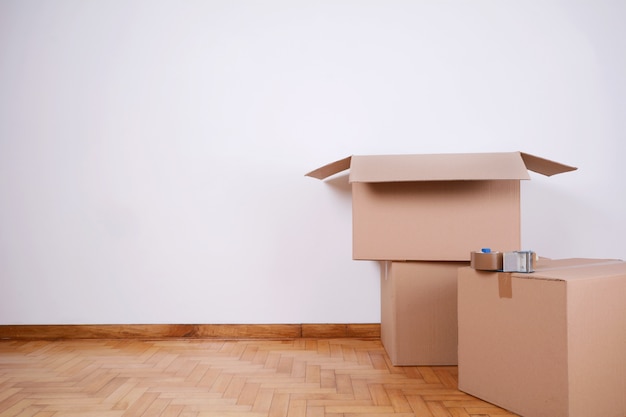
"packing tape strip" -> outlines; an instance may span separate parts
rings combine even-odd
[[[512,298],[512,280],[511,273],[500,272],[496,275],[498,275],[498,289],[500,298]]]
[[[503,264],[503,257],[501,252],[471,252],[470,265],[473,268],[477,270],[494,271],[498,271],[502,270]]]

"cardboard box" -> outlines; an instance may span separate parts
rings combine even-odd
[[[469,265],[469,262],[381,262],[381,340],[393,365],[398,366],[433,365],[457,365],[457,284],[458,268]]]
[[[353,227],[353,259],[370,260],[469,261],[470,251],[486,247],[496,248],[501,251],[520,250],[520,180],[530,180],[529,170],[549,176],[577,169],[576,168],[521,152],[502,153],[385,155],[353,156],[331,163],[306,174],[314,178],[323,179],[348,169],[352,189]]]
[[[459,343],[459,389],[487,401],[526,417],[626,417],[626,262],[612,260],[573,259],[554,261],[540,259],[533,274],[478,271],[470,268],[459,268],[458,287]]]

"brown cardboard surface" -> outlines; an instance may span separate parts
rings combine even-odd
[[[538,173],[548,176],[556,175],[557,174],[572,171],[577,169],[574,167],[562,164],[543,158],[533,155],[521,152],[520,154],[522,158],[527,169],[532,171]]]
[[[330,163],[306,174],[308,176],[319,179],[324,179],[330,176],[348,169],[350,168],[352,157],[349,157]]]
[[[457,272],[459,267],[467,266],[468,262],[381,262],[381,340],[394,366],[442,365],[457,365]]]
[[[471,251],[487,246],[497,248],[501,251],[518,250],[521,246],[519,181],[502,180],[498,181],[452,181],[430,182],[358,183],[352,185],[353,211],[353,259],[395,260],[469,261]]]
[[[528,170],[548,176],[575,170],[577,168],[526,153],[518,152],[502,152],[498,153],[464,153],[430,154],[374,155],[354,155],[330,163],[305,174],[318,179],[324,179],[345,170],[350,169],[350,182],[388,182],[411,181],[472,180],[529,179]]]
[[[537,265],[537,273],[511,273],[511,293],[509,298],[500,297],[500,273],[479,271],[469,268],[459,268],[458,289],[459,365],[459,389],[470,394],[527,417],[623,417],[626,413],[626,308],[626,263],[620,261],[575,259],[554,261],[542,260]]]
[[[350,177],[351,182],[379,183],[384,182],[476,180],[514,180],[529,179],[529,175],[522,159],[518,153],[476,153],[474,154],[427,154],[405,155],[360,155],[352,157]]]
[[[529,179],[528,169],[547,175],[570,171],[576,168],[521,152],[503,152],[499,153],[389,155],[356,155],[333,162],[306,174],[315,178],[323,179],[350,168],[349,180],[352,188],[353,228],[353,258],[367,260],[468,261],[472,250],[488,246],[503,251],[520,250],[520,190],[519,181]]]

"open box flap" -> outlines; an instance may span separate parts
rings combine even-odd
[[[304,175],[311,177],[321,180],[343,171],[350,168],[351,160],[352,156],[336,161],[332,162],[328,164],[314,170]]]
[[[543,158],[533,155],[522,152],[519,152],[522,158],[527,169],[532,171],[538,173],[542,174],[546,176],[550,176],[561,173],[577,170],[577,168],[563,164]]]
[[[573,167],[529,154],[520,152],[504,152],[500,153],[470,153],[387,155],[355,155],[330,163],[308,173],[305,175],[319,179],[324,179],[350,168],[350,182],[397,182],[420,181],[494,180],[525,180],[530,179],[528,170],[549,176],[578,169]]]

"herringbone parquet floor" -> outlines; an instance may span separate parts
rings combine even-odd
[[[448,417],[490,417],[514,415],[457,390],[457,367],[392,367],[379,340],[335,339],[298,339],[285,341],[251,340],[187,340],[133,340],[5,341],[0,341],[0,417],[51,417],[74,416],[105,417],[208,417],[212,416],[273,417],[381,417],[385,416]]]

